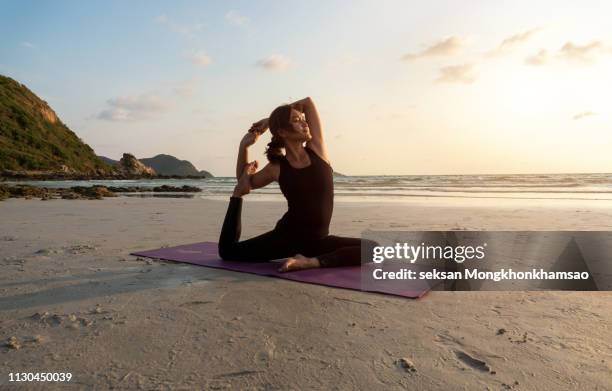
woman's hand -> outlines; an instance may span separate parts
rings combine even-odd
[[[244,168],[242,174],[238,180],[233,192],[232,197],[241,197],[251,192],[252,187],[250,181],[252,175],[257,171],[258,165],[258,161],[252,161],[254,162],[247,163]]]
[[[269,127],[269,122],[268,118],[265,118],[252,124],[251,129],[250,127],[249,132],[252,132],[260,134],[260,135],[264,133]]]

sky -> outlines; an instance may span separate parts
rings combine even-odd
[[[196,167],[220,176],[232,176],[239,142],[252,123],[267,116],[276,106],[310,96],[318,106],[331,164],[336,171],[349,175],[494,174],[612,172],[612,26],[609,22],[612,3],[605,1],[341,1],[54,1],[0,0],[0,73],[20,81],[48,103],[65,123],[100,155],[118,159],[126,151],[142,159],[162,153],[191,161]],[[265,163],[264,151],[270,136],[267,132],[250,151],[250,159]]]

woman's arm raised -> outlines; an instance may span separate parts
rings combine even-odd
[[[239,148],[236,167],[236,178],[239,179],[243,172],[244,168],[248,161],[248,148],[256,142],[260,134],[256,132],[249,131],[243,138],[240,143]]]
[[[304,113],[312,136],[311,140],[307,142],[307,145],[321,156],[325,160],[329,161],[327,154],[327,151],[324,139],[322,127],[318,112],[314,102],[309,96],[305,98],[290,104],[294,107]]]
[[[236,170],[236,178],[239,179],[242,174],[244,168],[248,161],[248,148],[255,143],[261,134],[265,132],[268,128],[268,117],[254,123],[243,138],[240,143],[237,161]]]

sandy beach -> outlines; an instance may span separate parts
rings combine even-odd
[[[612,292],[432,292],[416,300],[325,287],[181,264],[138,259],[129,252],[203,241],[217,241],[227,202],[201,199],[141,199],[121,197],[92,201],[10,199],[0,203],[0,388],[37,389],[262,389],[320,389],[545,390],[603,390],[612,388]],[[610,204],[566,201],[414,199],[403,202],[371,203],[337,202],[330,232],[339,235],[359,236],[363,230],[612,230],[612,208]],[[283,202],[249,201],[247,197],[243,214],[244,239],[269,230],[286,209]],[[9,383],[9,372],[71,372],[72,380],[65,384]]]

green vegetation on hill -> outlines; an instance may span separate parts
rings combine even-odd
[[[60,120],[46,102],[40,99],[26,87],[13,79],[0,75],[0,170],[29,170],[60,171],[64,165],[66,170],[79,173],[96,174],[102,174],[107,172],[111,169],[95,155],[93,150],[78,137],[64,124]]]

